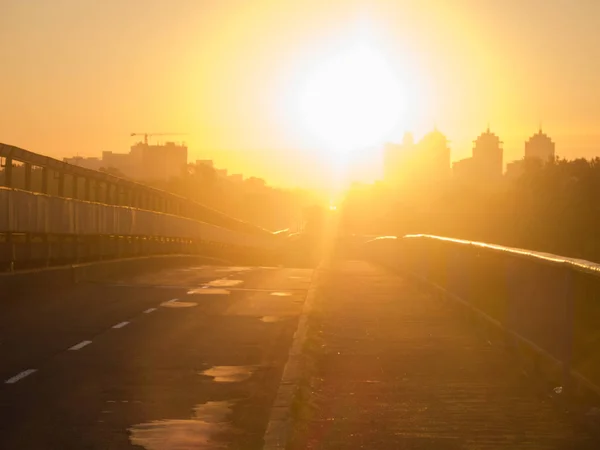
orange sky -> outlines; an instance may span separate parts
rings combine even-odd
[[[418,136],[436,126],[450,137],[454,160],[469,155],[473,138],[488,124],[505,140],[505,160],[522,156],[524,140],[536,130],[540,120],[557,143],[557,154],[568,157],[600,155],[600,26],[600,0],[455,0],[451,1],[229,0],[64,0],[42,1],[4,0],[0,3],[0,141],[57,157],[74,155],[95,156],[105,149],[124,153],[132,142],[129,132],[186,132],[192,158],[213,158],[219,166],[263,177],[274,184],[323,184],[330,155],[319,140],[305,129],[295,113],[295,98],[307,76],[320,64],[344,50],[360,26],[368,28],[370,45],[383,55],[408,96],[406,116],[389,137],[396,138],[409,128]],[[361,174],[367,178],[377,176],[378,160],[374,157]]]

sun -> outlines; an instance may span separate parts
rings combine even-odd
[[[372,48],[363,44],[359,44],[333,58],[315,70],[308,78],[299,98],[300,116],[308,130],[315,135],[329,148],[337,152],[346,152],[381,143],[387,135],[402,119],[404,100],[401,87],[383,58]]]

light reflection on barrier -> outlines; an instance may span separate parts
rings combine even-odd
[[[14,189],[0,188],[0,264],[13,269],[15,262],[46,261],[55,260],[61,262],[119,257],[184,252],[215,254],[218,248],[266,253],[274,251],[279,240],[275,235],[260,235],[236,231],[184,217],[124,206],[117,206],[52,196]]]
[[[408,235],[394,241],[388,241],[385,251],[371,251],[371,257],[391,266],[397,266],[420,277],[449,295],[466,304],[508,333],[512,342],[528,349],[548,363],[550,374],[564,387],[582,386],[600,395],[600,265],[584,260],[478,242],[427,235]]]

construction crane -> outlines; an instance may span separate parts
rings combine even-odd
[[[131,137],[136,136],[144,136],[144,144],[148,146],[148,137],[151,136],[160,136],[181,135],[185,135],[188,133],[131,133],[130,135]]]

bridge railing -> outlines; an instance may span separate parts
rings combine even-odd
[[[55,197],[68,198],[115,206],[124,206],[185,217],[243,233],[265,236],[272,234],[268,230],[230,216],[184,197],[149,186],[135,181],[114,176],[110,174],[66,163],[62,161],[6,144],[0,143],[0,186],[49,195]]]
[[[270,231],[230,216],[189,199],[130,180],[70,164],[13,146],[0,143],[0,271],[92,260],[177,253],[239,258],[244,255],[250,258],[242,258],[250,263],[257,259],[265,265],[274,249],[274,244],[281,239]]]
[[[0,188],[0,270],[11,270],[68,263],[127,257],[169,254],[199,254],[210,256],[244,258],[269,255],[274,249],[276,237],[256,235],[232,230],[181,216],[123,206],[111,205],[34,193],[16,189]]]
[[[395,251],[387,253],[388,263],[397,264],[430,283],[446,294],[464,303],[510,336],[509,342],[529,353],[536,355],[537,369],[543,368],[561,388],[584,387],[600,395],[600,264],[587,261],[544,253],[477,242],[426,235],[409,235],[389,241]]]

